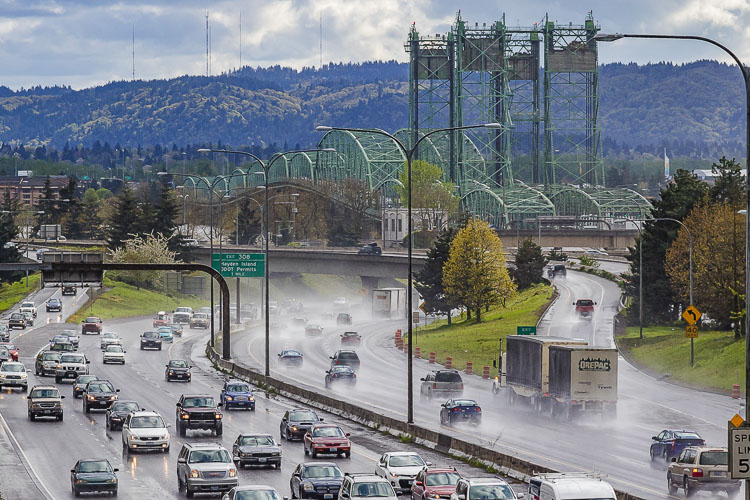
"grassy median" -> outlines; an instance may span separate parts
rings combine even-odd
[[[484,365],[490,365],[493,377],[497,372],[492,367],[492,361],[497,358],[499,344],[498,340],[516,332],[516,327],[536,325],[539,318],[546,308],[553,296],[554,290],[550,285],[539,284],[521,292],[512,300],[508,300],[505,307],[497,306],[482,314],[482,323],[477,323],[475,319],[468,321],[464,318],[454,318],[452,326],[447,325],[447,320],[440,320],[426,327],[417,327],[414,345],[420,347],[423,357],[427,359],[429,352],[435,352],[437,362],[444,363],[446,356],[452,356],[454,368],[464,370],[467,361],[472,361],[474,372],[480,374]]]
[[[640,340],[638,327],[628,327],[625,334],[617,337],[618,347],[632,360],[643,369],[653,375],[698,388],[726,392],[730,392],[733,384],[739,383],[744,394],[745,339],[735,340],[732,331],[700,331],[698,339],[694,339],[694,366],[690,367],[690,339],[686,338],[684,326],[644,327],[644,338]]]
[[[38,289],[40,283],[41,273],[29,274],[29,287],[26,286],[26,279],[25,277],[18,281],[10,284],[6,283],[0,286],[0,311],[5,311],[9,309],[26,297],[30,293]]]
[[[188,306],[195,309],[209,305],[209,301],[192,296],[178,294],[168,295],[162,292],[137,287],[123,282],[111,280],[105,276],[103,284],[106,290],[94,300],[90,301],[75,314],[67,320],[71,323],[79,323],[87,316],[97,316],[103,319],[109,319],[138,316],[152,315],[161,310],[170,311],[179,306]]]

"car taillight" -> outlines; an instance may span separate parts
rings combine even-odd
[[[461,390],[465,389],[464,388],[464,385],[465,384],[461,383]]]
[[[476,410],[477,412],[481,412],[482,411],[480,407],[477,407]]]
[[[702,469],[698,468],[693,468],[692,471],[692,477],[703,477],[703,473]]]
[[[457,412],[460,410],[457,408],[453,408],[454,413],[455,412]]]
[[[433,390],[437,389],[437,387],[436,383],[433,383]]]
[[[677,442],[673,441],[671,443],[671,451],[673,451],[676,445],[676,443]]]

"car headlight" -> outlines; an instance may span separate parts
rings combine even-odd
[[[314,490],[314,486],[312,484],[306,483],[303,485],[303,489],[306,490]]]
[[[222,419],[222,416],[224,416],[220,413],[216,413],[215,415],[215,419]]]
[[[191,469],[190,477],[193,478],[197,478],[199,477],[199,473],[198,470],[194,469],[192,471]]]
[[[233,468],[229,470],[229,477],[236,477],[237,472],[236,469]]]
[[[129,441],[136,441],[138,439],[135,435],[131,435],[129,439],[131,440]]]
[[[87,481],[84,479],[77,478],[76,480],[76,484],[85,484]]]
[[[111,395],[109,399],[113,401],[117,399],[117,396],[115,395]]]
[[[169,434],[167,434],[169,433],[165,434],[160,438],[163,440],[168,440],[169,438]]]
[[[168,373],[170,376],[175,374],[174,373],[173,371],[169,371]]]
[[[56,369],[62,369],[62,365],[58,364],[57,366],[56,364]]]
[[[24,373],[21,374],[21,379],[26,379],[28,378],[28,374]]]
[[[254,402],[254,397],[250,397],[249,400],[250,402]]]
[[[95,397],[91,395],[88,395],[87,398],[89,401],[94,401],[95,399]]]
[[[111,478],[106,481],[106,482],[110,484],[116,483],[117,481],[115,478]]]
[[[228,401],[232,401],[234,399],[230,396],[226,396],[226,400]]]
[[[297,426],[292,426],[292,431],[297,431],[297,429],[298,431]]]
[[[2,372],[0,372],[0,379],[4,379],[6,378],[6,374]]]

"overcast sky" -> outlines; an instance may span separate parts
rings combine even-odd
[[[558,23],[582,24],[589,9],[604,32],[691,34],[707,36],[724,43],[746,61],[750,61],[750,0],[540,0],[473,0],[462,2],[443,0],[221,0],[211,2],[192,0],[114,1],[102,0],[0,0],[0,84],[13,88],[60,84],[80,88],[131,78],[131,29],[135,29],[135,76],[139,79],[167,78],[187,74],[206,74],[205,13],[209,8],[212,52],[211,74],[238,68],[240,61],[240,15],[242,20],[242,65],[259,66],[277,65],[297,67],[319,65],[319,15],[323,15],[323,61],[407,60],[403,47],[412,21],[421,34],[446,33],[460,8],[467,22],[491,23],[505,14],[508,26],[529,26],[543,21],[545,14]],[[702,59],[729,60],[721,51],[705,43],[622,40],[600,47],[600,62],[686,62]]]

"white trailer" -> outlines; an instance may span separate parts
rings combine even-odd
[[[406,317],[406,288],[382,288],[373,290],[372,311],[373,317],[379,318],[396,319],[401,319]]]

